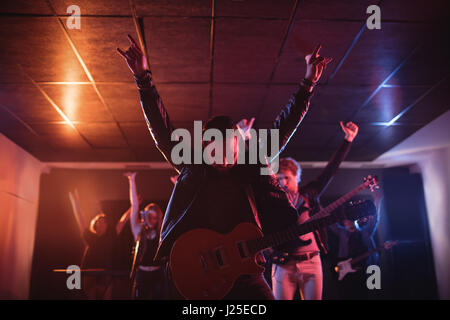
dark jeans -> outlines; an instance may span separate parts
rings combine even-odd
[[[164,300],[168,298],[167,278],[166,276],[164,266],[159,269],[154,271],[145,271],[138,269],[136,277],[135,295],[135,299],[144,300]]]

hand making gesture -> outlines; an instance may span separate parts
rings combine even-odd
[[[128,66],[135,76],[139,78],[145,76],[147,68],[147,64],[145,56],[139,45],[136,42],[129,34],[128,37],[131,45],[126,52],[122,51],[119,47],[117,50],[121,56],[125,58]]]
[[[305,79],[309,80],[314,84],[316,84],[320,78],[324,69],[326,68],[327,64],[331,62],[333,58],[323,57],[319,55],[319,50],[321,49],[321,45],[317,45],[312,54],[305,56],[306,66],[307,64]]]

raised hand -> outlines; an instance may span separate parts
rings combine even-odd
[[[123,174],[124,176],[130,179],[135,179],[136,173],[137,172],[127,172]]]
[[[305,79],[309,80],[314,83],[317,83],[321,76],[323,71],[326,67],[328,63],[332,62],[332,58],[323,57],[319,55],[319,50],[321,49],[321,45],[318,45],[311,54],[305,56],[306,66],[307,64]]]
[[[344,125],[342,121],[341,120],[340,125],[342,129],[345,134],[345,140],[352,142],[358,133],[359,128],[358,127],[357,125],[352,122],[348,122]]]
[[[117,50],[122,57],[126,60],[128,66],[133,73],[137,77],[141,77],[145,76],[147,68],[147,64],[145,56],[142,51],[140,47],[132,37],[129,35],[128,36],[131,45],[126,52],[122,51],[119,47]]]

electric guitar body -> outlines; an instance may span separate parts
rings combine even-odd
[[[219,299],[224,297],[231,289],[239,276],[245,274],[260,274],[264,271],[263,267],[257,264],[255,253],[251,253],[247,246],[246,241],[262,238],[262,232],[255,225],[248,223],[241,223],[233,231],[227,234],[221,234],[208,229],[195,229],[185,233],[177,239],[171,251],[170,260],[170,268],[175,285],[183,296],[189,299]]]

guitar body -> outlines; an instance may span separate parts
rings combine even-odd
[[[206,229],[195,229],[185,233],[177,239],[171,251],[170,258],[170,268],[174,283],[180,293],[187,299],[221,299],[231,290],[236,280],[240,275],[249,274],[260,274],[264,271],[263,267],[257,264],[255,253],[251,254],[245,244],[247,240],[262,238],[262,232],[255,225],[248,223],[242,223],[237,226],[229,234],[220,234],[214,231]]]
[[[352,273],[357,271],[353,269],[351,263],[352,259],[351,258],[346,260],[338,262],[336,267],[338,274],[338,280],[341,281],[348,273]]]

